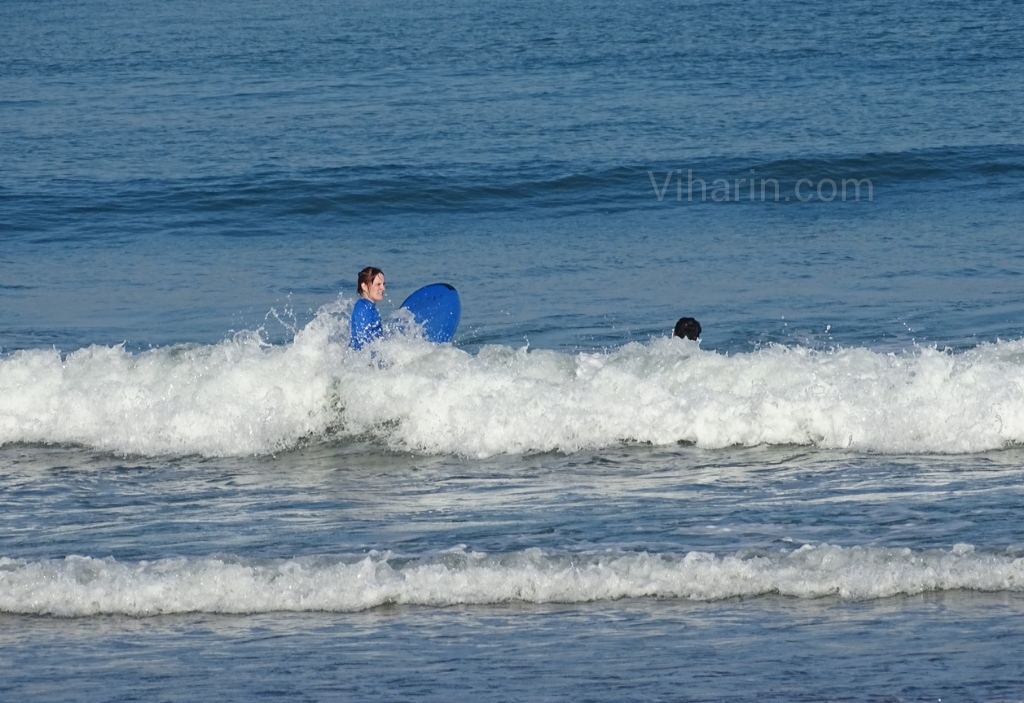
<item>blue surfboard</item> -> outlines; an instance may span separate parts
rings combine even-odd
[[[400,307],[409,310],[417,323],[423,325],[425,338],[429,341],[437,343],[448,342],[453,336],[459,324],[461,313],[461,301],[455,288],[447,283],[435,283],[419,289],[411,294]]]

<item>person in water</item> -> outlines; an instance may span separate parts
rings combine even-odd
[[[367,267],[358,273],[357,282],[357,291],[360,297],[355,303],[350,320],[351,337],[350,348],[357,350],[383,335],[382,321],[375,304],[383,299],[385,291],[385,281],[383,272],[379,269],[374,267]]]
[[[691,317],[683,317],[678,320],[675,326],[673,334],[677,337],[695,340],[701,335],[701,327],[699,322],[695,319]]]

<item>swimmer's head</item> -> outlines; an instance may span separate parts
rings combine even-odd
[[[697,320],[691,317],[683,317],[678,320],[674,328],[674,336],[691,340],[695,340],[701,335],[701,325]]]
[[[383,297],[385,287],[383,271],[378,268],[374,267],[367,267],[360,271],[357,277],[357,292],[360,296],[368,299],[374,302],[379,302]]]

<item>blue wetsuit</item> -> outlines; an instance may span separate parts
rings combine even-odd
[[[383,335],[382,323],[381,318],[373,302],[365,298],[360,297],[355,303],[350,320],[351,338],[350,345],[352,349],[357,350]]]

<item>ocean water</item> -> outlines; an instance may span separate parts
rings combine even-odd
[[[1024,489],[1024,18],[1019,3],[779,3],[446,2],[411,7],[368,2],[2,2],[0,10],[0,699],[41,701],[312,700],[1024,701]],[[346,347],[356,271],[373,264],[387,274],[386,317],[415,287],[444,280],[460,289],[464,316],[453,344],[431,345],[407,330],[357,354]],[[704,325],[699,342],[670,338],[673,323],[688,314]]]

